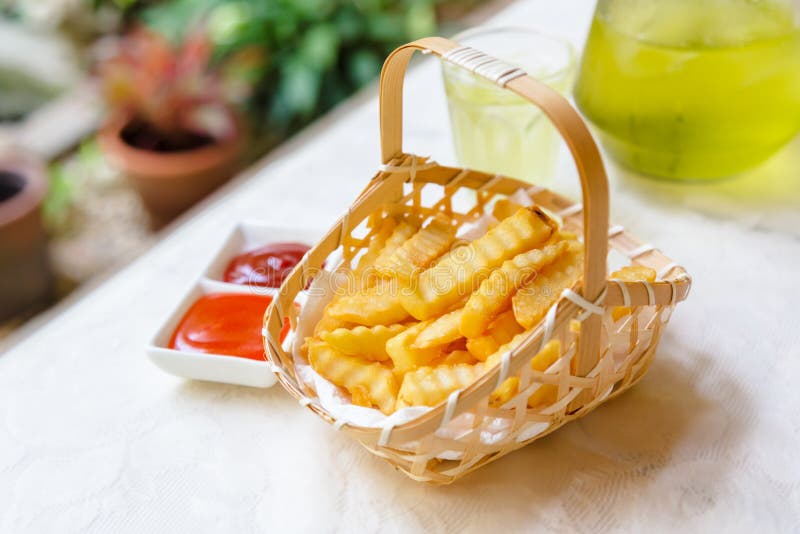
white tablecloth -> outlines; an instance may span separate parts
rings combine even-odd
[[[185,381],[162,373],[147,361],[143,346],[237,220],[247,217],[325,227],[345,208],[378,166],[377,101],[368,95],[342,109],[276,153],[269,164],[230,188],[141,259],[57,314],[0,358],[0,532],[248,532],[571,531],[798,531],[800,511],[800,392],[799,312],[798,167],[781,182],[786,189],[770,198],[755,181],[687,187],[653,183],[612,170],[613,219],[683,263],[695,279],[691,298],[676,311],[649,374],[634,389],[594,413],[448,487],[428,487],[409,480],[298,405],[279,387],[267,390]],[[436,65],[431,62],[413,71],[408,82],[406,138],[411,149],[452,163],[445,107]],[[566,35],[580,47],[591,16],[592,1],[524,2],[510,6],[497,21],[537,26]],[[574,172],[566,160],[556,187],[576,193]],[[797,146],[780,157],[797,157]]]

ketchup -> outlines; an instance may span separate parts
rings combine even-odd
[[[265,360],[262,335],[263,314],[273,299],[269,296],[234,294],[212,294],[200,297],[187,311],[173,334],[169,344],[170,348],[185,352],[194,352],[236,356],[257,360]],[[282,343],[289,329],[288,317],[281,332],[280,340]]]
[[[225,270],[223,279],[225,282],[243,285],[252,285],[275,288],[279,288],[285,279],[299,262],[310,247],[301,243],[287,242],[269,244],[234,257]]]

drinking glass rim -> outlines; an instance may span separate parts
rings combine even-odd
[[[545,39],[564,47],[567,53],[568,59],[561,68],[541,77],[535,77],[540,81],[545,82],[556,80],[571,69],[575,65],[577,57],[575,48],[570,41],[563,37],[545,32],[529,27],[513,25],[499,26],[486,25],[466,29],[455,34],[452,38],[452,40],[465,46],[471,46],[468,44],[462,43],[461,40],[485,35],[506,32],[510,32],[523,33]],[[497,57],[498,60],[505,61],[502,57]]]

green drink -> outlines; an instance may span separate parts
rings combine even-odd
[[[547,117],[534,105],[514,94],[447,62],[443,62],[443,72],[456,154],[462,166],[482,171],[496,173],[545,185],[551,185],[555,172],[559,146],[559,136]],[[574,72],[574,53],[568,43],[525,29],[514,28],[476,29],[453,38],[463,45],[470,46],[524,70],[565,95],[571,88]]]
[[[800,28],[796,3],[784,0],[671,0],[667,1],[601,0],[594,18],[575,91],[576,102],[581,110],[600,130],[605,149],[625,166],[662,177],[698,179],[728,176],[754,166],[768,158],[800,131]]]

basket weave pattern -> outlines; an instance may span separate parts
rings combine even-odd
[[[427,159],[401,152],[398,113],[386,113],[386,106],[398,106],[397,78],[401,80],[407,60],[402,53],[399,61],[390,57],[382,75],[381,95],[384,166],[346,213],[298,265],[265,315],[265,349],[281,384],[305,406],[414,479],[439,484],[448,483],[543,436],[591,410],[635,384],[649,368],[660,337],[676,303],[687,297],[691,282],[686,272],[654,247],[640,243],[620,227],[608,228],[607,189],[601,160],[581,120],[577,124],[568,105],[539,84],[535,100],[556,124],[574,154],[584,187],[584,204],[577,204],[553,192],[511,178],[439,165]],[[460,227],[488,213],[493,200],[514,194],[522,189],[539,205],[562,217],[565,228],[583,236],[587,252],[582,287],[565,291],[547,315],[522,344],[503,356],[500,363],[464,390],[456,391],[444,402],[419,417],[402,425],[368,429],[336,419],[320,404],[315,392],[296,377],[293,355],[277,342],[285,316],[296,322],[295,298],[305,288],[313,271],[320,268],[335,250],[340,252],[345,266],[353,266],[360,253],[367,248],[381,216],[397,214],[425,218],[444,212]],[[609,248],[619,251],[632,262],[656,269],[659,279],[655,283],[607,281],[606,256]],[[447,40],[433,38],[410,44],[407,57],[414,48],[428,50],[463,61],[471,55]],[[521,94],[531,79],[501,65],[490,65],[488,75]],[[560,340],[560,358],[544,372],[532,371],[530,361],[549,340]],[[518,393],[502,406],[491,406],[491,393],[510,377],[519,377]],[[531,408],[527,406],[529,396],[546,383],[557,387],[556,402]],[[611,311],[619,305],[631,309],[615,321]]]

